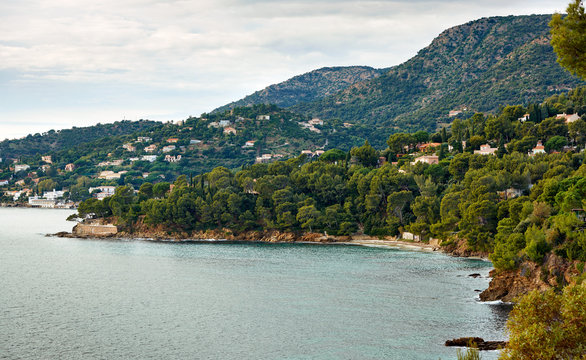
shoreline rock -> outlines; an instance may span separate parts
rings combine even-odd
[[[469,347],[472,345],[481,351],[492,350],[497,350],[502,349],[506,347],[508,343],[507,341],[486,341],[479,337],[464,337],[445,341],[445,346],[450,347],[456,346],[459,347]]]

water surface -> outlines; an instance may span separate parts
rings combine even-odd
[[[19,359],[409,359],[455,359],[456,349],[443,347],[444,340],[464,336],[479,336],[489,340],[502,340],[507,307],[477,303],[475,290],[487,288],[488,279],[468,277],[472,273],[488,274],[490,263],[477,260],[454,258],[441,254],[378,248],[292,244],[185,244],[138,241],[87,240],[44,237],[45,233],[70,230],[73,224],[64,220],[71,212],[66,210],[16,209],[0,208],[0,285],[0,358]],[[496,359],[497,353],[483,353],[483,359]]]

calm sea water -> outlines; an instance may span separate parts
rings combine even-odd
[[[503,339],[507,308],[501,305],[490,305],[477,302],[475,289],[484,289],[489,281],[485,278],[472,278],[467,275],[478,272],[486,276],[491,266],[487,262],[449,257],[441,254],[365,247],[288,244],[191,244],[46,238],[44,234],[71,229],[73,224],[64,220],[72,212],[64,210],[12,209],[1,208],[0,216],[0,358],[15,359],[436,359],[455,359],[456,349],[443,347],[444,340],[464,336],[480,336],[488,340]],[[483,359],[495,359],[498,353],[483,353]]]

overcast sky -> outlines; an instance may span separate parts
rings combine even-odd
[[[483,17],[502,15],[541,14],[565,11],[569,0],[396,0],[392,1],[298,0],[189,0],[27,0],[9,1],[0,1],[0,139],[20,137],[30,133],[129,119],[176,120],[199,115],[270,85],[323,66],[360,65],[387,67],[401,63],[413,56],[447,28]]]

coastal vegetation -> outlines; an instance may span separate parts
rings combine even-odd
[[[505,107],[496,115],[476,114],[468,119],[455,119],[451,129],[432,134],[425,132],[392,134],[388,140],[386,149],[377,150],[367,142],[348,151],[330,149],[318,157],[299,156],[284,161],[247,165],[236,172],[220,166],[207,173],[198,175],[183,174],[173,182],[143,183],[135,194],[130,185],[119,187],[114,195],[103,200],[89,199],[79,205],[79,216],[115,217],[118,224],[131,230],[136,222],[173,231],[186,232],[224,228],[236,233],[260,229],[290,232],[320,232],[343,236],[358,232],[373,236],[398,236],[409,232],[423,241],[440,238],[445,246],[459,246],[463,241],[468,251],[489,255],[497,270],[514,270],[525,261],[542,262],[549,253],[570,261],[586,261],[586,245],[584,208],[586,204],[586,168],[583,151],[586,138],[586,123],[582,118],[566,123],[566,117],[551,115],[569,110],[583,112],[586,92],[581,88],[567,94],[553,97],[541,104]],[[481,146],[492,150],[482,153]]]

